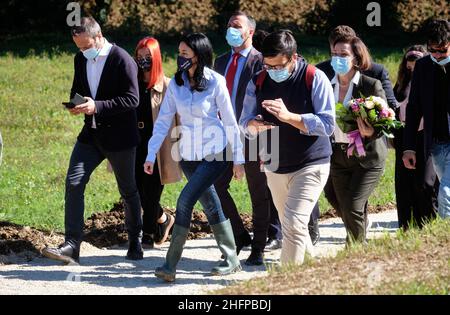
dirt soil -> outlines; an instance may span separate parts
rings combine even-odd
[[[46,246],[58,246],[64,239],[64,234],[44,231],[7,222],[0,222],[0,256],[15,254],[26,252],[30,259],[34,256],[38,255]],[[124,207],[122,203],[116,203],[110,211],[97,213],[94,214],[86,220],[84,229],[85,235],[84,241],[85,241],[98,248],[105,248],[127,243],[127,235],[124,221],[125,221]],[[203,212],[194,211],[190,232],[187,239],[191,240],[206,237],[211,233],[211,229]],[[241,217],[247,229],[251,232],[252,228],[251,215],[243,214]],[[164,210],[174,216],[175,209],[164,208]]]

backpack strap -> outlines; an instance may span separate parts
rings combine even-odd
[[[312,91],[312,87],[315,73],[316,69],[316,67],[312,65],[308,64],[307,67],[306,71],[306,75],[305,80],[308,91]]]

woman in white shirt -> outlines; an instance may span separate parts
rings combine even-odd
[[[223,174],[231,160],[234,160],[234,174],[237,179],[242,179],[244,158],[240,134],[224,77],[211,70],[213,50],[209,39],[201,33],[194,33],[183,38],[179,44],[178,69],[174,79],[170,83],[161,107],[148,147],[148,153],[144,167],[146,173],[152,174],[156,155],[166,137],[175,114],[179,114],[181,133],[179,147],[181,158],[180,165],[188,180],[178,199],[175,222],[170,245],[164,265],[156,269],[155,275],[169,282],[175,281],[176,266],[181,257],[184,245],[189,231],[193,208],[197,201],[201,203],[224,259],[219,266],[213,268],[212,273],[216,275],[225,275],[242,269],[236,253],[236,247],[230,221],[225,218],[218,196],[213,186],[214,182]],[[232,148],[232,158],[227,160],[227,144]],[[171,149],[174,153],[178,150]]]

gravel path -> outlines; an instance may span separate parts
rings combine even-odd
[[[83,244],[81,266],[62,266],[56,262],[43,258],[38,258],[26,263],[14,264],[0,266],[0,294],[146,294],[150,295],[165,294],[178,294],[183,295],[204,294],[208,291],[224,287],[231,282],[244,280],[266,275],[265,266],[257,267],[246,267],[244,263],[249,254],[249,249],[245,249],[239,254],[244,271],[224,277],[215,277],[208,274],[220,257],[220,253],[213,238],[206,238],[187,242],[183,257],[178,266],[177,279],[175,283],[167,284],[156,278],[153,273],[154,268],[163,264],[168,244],[157,248],[145,251],[145,260],[137,262],[130,262],[125,260],[126,248],[98,249],[87,244]],[[315,256],[319,257],[335,255],[345,245],[345,230],[340,218],[326,219],[320,222],[321,240],[315,248]],[[394,233],[397,228],[397,216],[396,211],[388,211],[382,213],[370,214],[371,226],[369,232],[370,239],[386,233]],[[265,253],[267,263],[276,263],[281,250],[277,250]]]

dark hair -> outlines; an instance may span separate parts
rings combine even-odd
[[[340,25],[336,27],[330,32],[328,39],[329,43],[334,46],[337,40],[341,38],[347,38],[356,37],[357,35],[355,31],[350,26],[344,25]]]
[[[242,11],[234,11],[230,17],[231,20],[231,17],[240,16],[245,16],[247,18],[248,22],[248,24],[247,22],[249,28],[255,30],[256,28],[256,22],[254,18]]]
[[[269,34],[264,40],[262,47],[262,53],[264,57],[274,57],[280,54],[290,58],[297,53],[297,44],[295,39],[291,31],[287,30],[280,30]]]
[[[334,47],[338,43],[346,43],[351,45],[352,51],[355,56],[356,61],[355,68],[360,71],[364,71],[368,70],[371,66],[371,57],[369,51],[367,47],[362,40],[358,37],[343,37],[336,40],[333,45]]]
[[[200,92],[205,90],[206,88],[207,81],[204,77],[204,68],[207,67],[212,68],[213,53],[213,49],[210,40],[204,34],[200,33],[193,33],[183,37],[180,41],[185,43],[188,47],[192,49],[194,53],[197,58],[197,67],[194,74],[194,78],[195,85],[192,89]],[[177,85],[182,86],[184,82],[182,77],[183,71],[177,71],[175,78]]]
[[[256,30],[253,36],[253,46],[256,50],[261,51],[262,49],[262,45],[265,39],[269,34],[267,31],[263,30]]]
[[[415,45],[410,47],[406,50],[401,62],[399,66],[398,73],[397,81],[394,87],[394,91],[397,101],[403,101],[406,97],[406,89],[412,78],[412,72],[408,71],[407,66],[407,61],[415,61],[419,59],[427,54],[425,47],[421,45]]]
[[[83,33],[87,33],[89,36],[93,38],[98,35],[101,34],[101,30],[100,26],[93,17],[82,17],[80,21],[80,25],[76,25],[71,28],[71,32],[72,36],[78,36]]]
[[[426,27],[427,41],[428,44],[439,46],[447,45],[450,40],[450,25],[449,21],[441,19],[432,20],[428,23]]]

